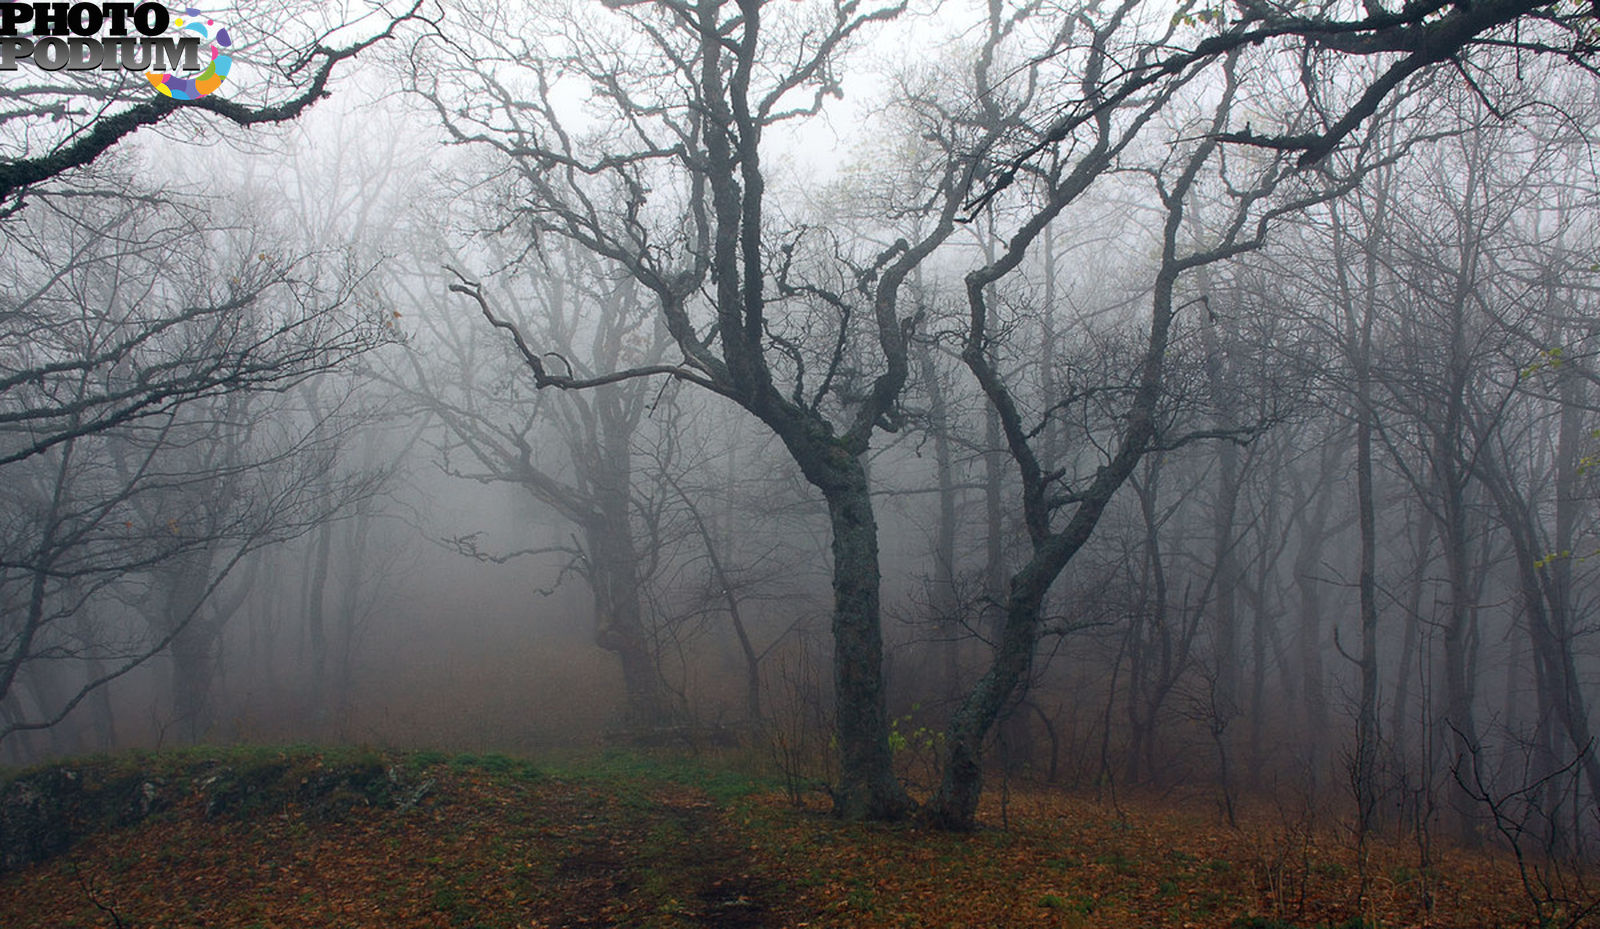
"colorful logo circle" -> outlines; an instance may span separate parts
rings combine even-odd
[[[169,97],[180,100],[193,100],[210,94],[220,87],[231,69],[232,57],[223,50],[231,48],[232,38],[227,28],[217,24],[198,9],[184,8],[180,15],[175,13],[169,22],[174,36],[180,39],[195,36],[208,41],[211,60],[203,72],[193,78],[180,77],[174,74],[154,71],[146,72],[147,79],[156,90]]]

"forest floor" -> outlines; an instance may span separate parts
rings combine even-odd
[[[916,827],[845,824],[826,815],[821,796],[796,805],[777,782],[691,761],[624,754],[549,767],[503,756],[384,755],[343,750],[256,748],[113,757],[72,774],[74,785],[137,783],[143,797],[170,796],[130,826],[86,829],[60,854],[0,877],[0,927],[11,929],[238,927],[509,929],[516,927],[1014,927],[1291,927],[1510,926],[1535,924],[1533,910],[1509,854],[1436,848],[1422,867],[1416,842],[1375,842],[1362,857],[1340,825],[1274,809],[1253,810],[1230,829],[1211,804],[1147,799],[1112,804],[1055,790],[1012,788],[982,811],[987,827],[964,837]],[[381,780],[361,781],[347,771],[381,772]]]

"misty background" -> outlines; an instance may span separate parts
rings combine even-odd
[[[1119,96],[1088,93],[1108,69],[1230,29],[1231,6],[951,4],[876,17],[854,6],[787,0],[764,5],[764,50],[744,77],[769,95],[758,149],[719,176],[713,115],[689,15],[670,4],[453,5],[401,26],[333,71],[329,96],[288,123],[241,129],[192,110],[142,130],[92,163],[8,195],[0,229],[0,760],[18,766],[65,754],[203,742],[309,741],[523,752],[612,744],[744,748],[804,777],[837,780],[834,633],[837,517],[785,438],[687,352],[662,303],[679,306],[705,347],[728,337],[712,248],[728,184],[765,197],[741,274],[764,280],[765,315],[754,329],[776,397],[843,436],[867,409],[862,462],[877,532],[884,717],[898,773],[915,790],[934,790],[951,748],[945,728],[1014,634],[1027,637],[1019,687],[996,698],[994,729],[977,731],[990,770],[1073,788],[1189,790],[1232,815],[1238,797],[1266,795],[1356,806],[1367,817],[1472,836],[1490,799],[1524,805],[1554,834],[1593,830],[1600,764],[1593,751],[1600,500],[1600,204],[1592,138],[1600,97],[1591,75],[1557,57],[1485,42],[1458,66],[1418,71],[1316,160],[1252,141],[1333,123],[1374,79],[1374,59],[1309,56],[1274,40]],[[81,129],[83,86],[27,91],[8,76],[7,158],[60,150]],[[240,10],[241,65],[220,94],[264,106],[293,37]],[[1120,461],[1127,466],[1045,585],[1033,626],[1007,626],[1014,579],[1064,532]],[[1592,31],[1556,17],[1526,27]]]

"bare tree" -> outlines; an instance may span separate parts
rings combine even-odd
[[[1077,396],[1046,398],[1032,407],[1004,371],[992,361],[989,286],[1019,268],[1045,229],[1125,156],[1146,127],[1172,107],[1184,81],[1171,81],[1144,95],[1124,97],[1125,112],[1102,107],[1082,127],[1072,149],[1060,149],[1026,178],[1038,193],[998,258],[965,277],[969,319],[962,355],[1000,419],[1009,451],[1022,481],[1022,509],[1032,548],[1028,561],[1010,577],[1005,606],[1006,615],[993,663],[951,720],[944,778],[927,811],[932,821],[951,828],[972,828],[982,781],[982,746],[990,727],[1027,676],[1039,635],[1044,599],[1056,578],[1087,542],[1111,500],[1147,452],[1210,436],[1239,440],[1258,427],[1174,429],[1167,406],[1166,371],[1181,279],[1195,270],[1258,248],[1272,220],[1339,194],[1354,181],[1297,181],[1292,194],[1273,196],[1289,169],[1281,156],[1240,164],[1223,158],[1220,149],[1239,84],[1237,55],[1223,66],[1219,98],[1196,142],[1173,149],[1166,161],[1145,169],[1164,211],[1146,340],[1135,372],[1123,383],[1085,386]],[[1085,441],[1099,449],[1098,465],[1078,483],[1070,480],[1080,461],[1042,462],[1036,446],[1043,422],[1069,406],[1104,396],[1120,398],[1113,440],[1100,438],[1104,426],[1092,425]],[[1085,13],[1073,24],[1084,33],[1075,40],[1087,52],[1078,77],[1082,96],[1092,98],[1124,51],[1131,55],[1135,72],[1148,67],[1162,45],[1136,42],[1129,51],[1123,24],[1135,7],[1127,3],[1096,16]],[[1222,177],[1219,217],[1198,236],[1188,235],[1186,222],[1205,198],[1210,176]],[[1182,305],[1204,305],[1205,293]]]
[[[953,155],[957,133],[965,151],[981,151],[998,127],[947,123],[941,113],[912,110],[920,132],[940,142],[907,202],[898,202],[872,225],[875,241],[846,238],[787,218],[769,205],[773,176],[764,162],[765,140],[786,123],[816,114],[839,90],[841,54],[859,32],[898,16],[904,5],[785,7],[749,0],[692,4],[666,1],[597,12],[566,10],[516,44],[517,29],[472,37],[477,49],[461,75],[420,68],[417,88],[459,142],[488,145],[501,154],[523,205],[516,213],[538,236],[561,236],[625,269],[651,299],[682,360],[587,374],[568,369],[496,313],[476,281],[464,281],[455,289],[476,301],[491,324],[508,330],[540,387],[588,389],[655,374],[695,384],[737,403],[772,431],[828,505],[833,535],[834,679],[842,780],[836,798],[839,811],[849,817],[898,818],[911,804],[893,772],[882,673],[878,540],[865,462],[875,432],[900,427],[899,399],[909,376],[907,336],[915,321],[898,307],[904,283],[951,234],[983,162]],[[562,104],[564,87],[587,97],[601,121],[587,132]],[[990,59],[979,53],[978,84],[986,87]]]
[[[1510,48],[1571,62],[1590,72],[1600,37],[1594,10],[1582,4],[1535,0],[1495,0],[1464,5],[1448,0],[1409,1],[1396,10],[1381,0],[1364,1],[1359,10],[1333,3],[1304,4],[1277,0],[1240,0],[1231,7],[1185,2],[1172,15],[1172,23],[1189,27],[1181,36],[1171,32],[1134,63],[1104,69],[1084,93],[1061,105],[1048,130],[1021,148],[976,203],[985,204],[1019,177],[1022,168],[1110,111],[1163,85],[1250,49],[1308,78],[1289,91],[1300,97],[1310,120],[1285,126],[1229,128],[1218,133],[1220,141],[1297,154],[1300,167],[1316,164],[1336,151],[1415,78],[1450,69],[1493,110],[1498,93],[1507,87],[1520,94],[1515,82],[1495,83],[1501,51]],[[1325,74],[1345,71],[1348,81],[1327,80]]]
[[[355,315],[349,305],[351,277],[314,255],[293,261],[260,240],[215,231],[212,262],[187,260],[182,279],[173,273],[174,258],[207,221],[200,213],[137,200],[122,204],[90,197],[66,214],[49,200],[6,224],[12,242],[1,355],[5,369],[0,405],[5,441],[0,473],[14,499],[0,561],[6,608],[0,699],[13,701],[5,732],[48,727],[99,688],[174,644],[235,566],[256,548],[302,530],[317,508],[283,469],[246,494],[240,476],[269,461],[287,462],[309,449],[287,423],[268,426],[233,416],[254,392],[283,389],[382,343],[385,338],[374,317]],[[199,587],[173,600],[157,633],[147,637],[131,632],[115,605],[140,575],[175,569],[166,560],[191,561],[210,550]],[[13,686],[25,670],[62,657],[104,667],[56,706],[35,706],[32,715],[15,713]],[[247,437],[256,450],[229,463],[182,457],[225,433]],[[220,493],[218,481],[241,492],[231,515],[202,518],[200,501]],[[305,453],[298,464],[310,468],[319,458]]]
[[[421,312],[404,373],[393,378],[415,407],[444,429],[434,441],[444,470],[465,479],[516,486],[578,529],[574,538],[510,552],[496,551],[471,533],[449,543],[471,557],[499,561],[532,556],[558,556],[563,576],[570,569],[585,580],[592,595],[596,644],[617,656],[626,695],[624,726],[649,730],[676,716],[661,674],[656,633],[644,595],[662,561],[667,543],[659,534],[658,502],[640,478],[636,453],[660,397],[659,384],[624,379],[571,395],[529,394],[523,361],[501,340],[447,315]],[[496,317],[533,339],[576,376],[660,359],[668,343],[634,281],[592,254],[570,247],[558,247],[498,278]]]

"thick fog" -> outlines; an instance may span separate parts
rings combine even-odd
[[[609,744],[736,747],[831,784],[852,815],[893,815],[905,786],[959,826],[984,771],[1076,787],[1192,789],[1231,815],[1241,796],[1299,797],[1470,836],[1498,800],[1560,834],[1593,828],[1600,762],[1593,752],[1600,499],[1600,204],[1592,138],[1600,95],[1582,66],[1595,21],[1565,8],[1468,24],[1450,4],[1367,22],[1359,5],[949,4],[934,9],[783,2],[450,5],[278,28],[236,12],[237,66],[213,97],[164,110],[137,72],[6,72],[0,313],[0,761],[195,742],[311,741],[529,752]],[[84,140],[119,112],[144,126],[96,152]],[[1366,21],[1343,43],[1308,26]],[[1449,53],[1411,52],[1438,34],[1457,42]]]

